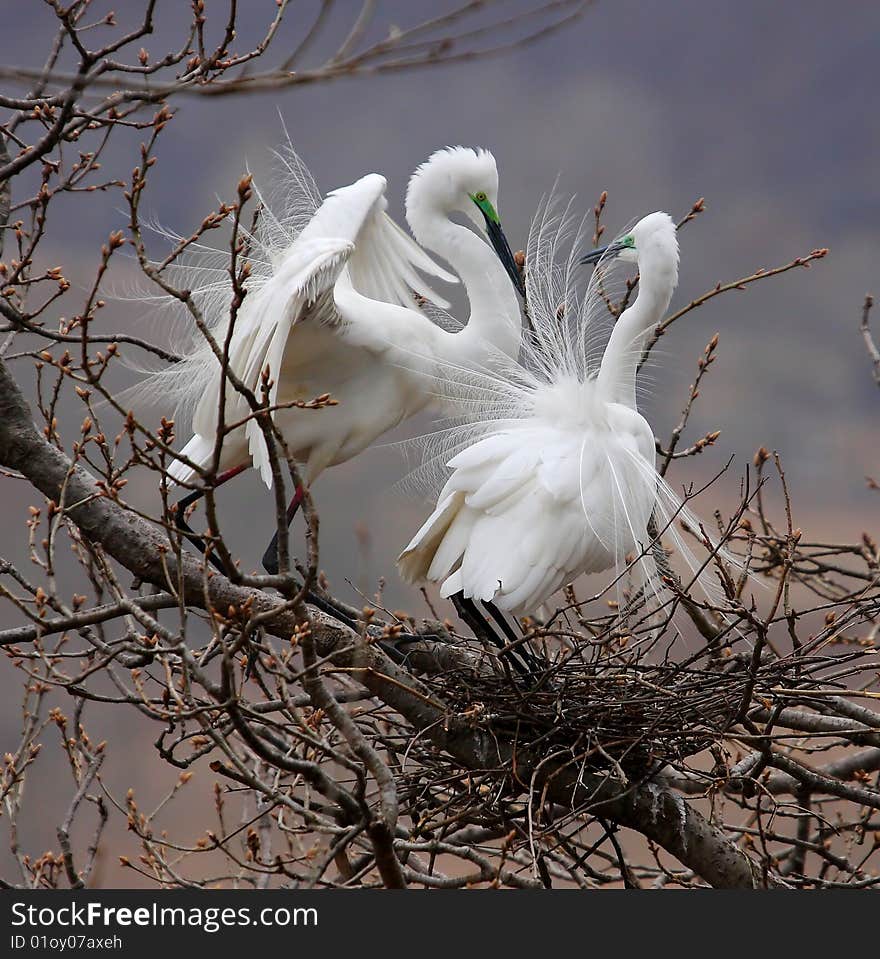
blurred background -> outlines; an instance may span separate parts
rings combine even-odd
[[[702,196],[708,209],[681,234],[682,270],[673,310],[714,286],[828,246],[827,259],[708,303],[671,328],[652,372],[654,396],[643,410],[662,439],[677,421],[704,345],[719,331],[719,358],[706,380],[683,443],[721,429],[715,448],[672,467],[672,485],[706,480],[734,456],[730,470],[694,505],[704,517],[738,502],[741,475],[759,445],[779,452],[788,475],[796,522],[810,540],[853,541],[877,524],[879,494],[867,488],[866,475],[880,476],[876,421],[880,400],[857,327],[866,291],[879,292],[876,222],[880,199],[880,124],[873,98],[880,31],[880,5],[852,2],[716,0],[602,0],[566,31],[499,57],[419,72],[347,79],[242,97],[179,99],[176,118],[163,135],[142,211],[182,234],[190,233],[220,197],[229,198],[246,167],[264,182],[284,121],[296,148],[325,192],[375,170],[388,177],[392,216],[403,222],[402,201],[409,173],[434,150],[449,143],[488,147],[497,156],[501,176],[500,213],[513,249],[524,247],[532,214],[555,180],[588,212],[603,189],[610,194],[605,219],[610,231],[656,208],[681,216]],[[427,428],[417,419],[354,461],[325,473],[314,492],[321,519],[321,563],[336,594],[358,605],[385,577],[384,605],[426,614],[420,596],[397,581],[393,559],[425,516],[429,505],[392,488],[409,467],[392,443]],[[42,252],[76,284],[91,280],[107,233],[126,225],[120,198],[111,194],[82,203],[62,199]],[[273,525],[273,503],[254,475],[238,479],[218,495],[226,536],[247,569],[256,569]],[[113,785],[158,797],[165,786],[151,775],[154,728],[121,709],[108,727],[91,733],[132,758],[113,767]],[[42,4],[6,4],[0,36],[0,61],[25,67],[43,64],[54,21]],[[0,554],[26,567],[26,509],[35,495],[21,483],[0,478]],[[40,790],[46,813],[28,824],[19,842],[38,854],[53,844],[57,815],[70,796],[52,794],[60,754],[42,763],[30,787]],[[102,326],[163,340],[162,322],[135,304],[109,302]],[[20,673],[0,667],[0,748],[20,729]],[[442,6],[429,0],[381,1],[373,33],[426,18]],[[136,135],[104,159],[107,176],[129,176],[139,141]],[[174,10],[160,6],[160,28],[148,47],[164,51],[179,37]],[[325,29],[329,46],[344,33],[352,15],[348,4],[338,4]],[[133,480],[125,491],[129,501],[153,506],[155,494],[146,475],[142,489]],[[112,281],[121,289],[135,280],[137,269],[119,260]],[[101,883],[133,882],[108,859]],[[127,842],[118,825],[109,848],[115,855]],[[0,626],[17,623],[10,606],[1,605]],[[258,16],[254,3],[255,35],[271,12]]]

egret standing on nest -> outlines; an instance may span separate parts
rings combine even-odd
[[[302,196],[293,203],[294,231],[284,248],[275,245],[286,225],[267,208],[253,241],[257,256],[229,347],[229,368],[258,396],[262,377],[268,370],[273,420],[295,458],[304,464],[304,482],[310,486],[325,469],[353,458],[387,431],[427,406],[436,395],[436,364],[490,364],[518,355],[521,337],[521,314],[516,290],[523,292],[522,280],[497,214],[498,176],[495,160],[489,151],[455,147],[436,151],[411,177],[406,200],[406,217],[417,241],[449,262],[463,282],[470,304],[470,319],[460,331],[450,332],[430,320],[417,305],[415,292],[441,306],[449,305],[426,284],[417,271],[450,282],[457,282],[386,215],[385,178],[372,173],[320,200],[310,175],[291,150],[286,160],[290,177]],[[202,343],[171,373],[181,399],[194,401],[193,435],[168,473],[181,484],[192,483],[215,457],[222,372],[207,343]],[[263,433],[254,417],[224,436],[215,487],[253,464],[271,488],[271,464]],[[211,296],[217,316],[208,318],[216,341],[223,343],[229,323],[228,283],[225,297]],[[251,412],[244,398],[227,383],[225,423],[244,421]],[[292,406],[329,393],[336,403],[314,414]],[[269,572],[277,572],[277,533],[262,562]],[[202,494],[198,489],[180,502],[177,523],[185,531],[184,510]],[[455,213],[464,214],[477,228],[478,233],[449,219]],[[301,502],[303,489],[297,489],[288,511],[289,523]],[[311,203],[312,214],[299,233],[294,228],[301,225]]]
[[[536,303],[532,283],[542,283],[541,270],[550,268],[540,255],[527,272],[529,303],[536,334],[524,351],[533,369],[517,366],[467,379],[462,388],[477,409],[484,403],[489,415],[469,428],[478,438],[447,462],[452,473],[439,496],[437,507],[398,559],[401,575],[409,582],[427,580],[441,583],[441,596],[483,602],[499,624],[504,621],[499,609],[520,616],[530,614],[579,575],[625,566],[627,555],[645,553],[653,540],[646,530],[656,506],[669,506],[674,495],[655,471],[655,434],[636,406],[636,374],[648,336],[664,314],[677,283],[679,255],[675,224],[666,213],[656,212],[640,220],[631,231],[608,246],[581,258],[580,263],[606,263],[614,257],[639,264],[639,291],[636,301],[617,318],[597,371],[591,368],[586,349],[591,301],[595,302],[595,276],[577,319],[569,323],[552,303]],[[577,260],[570,257],[562,294],[570,293],[568,274],[576,270]],[[657,574],[649,554],[642,560],[649,580]]]

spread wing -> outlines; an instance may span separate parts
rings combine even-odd
[[[344,324],[334,304],[333,289],[345,269],[352,288],[365,297],[412,310],[421,318],[414,292],[446,306],[417,270],[452,283],[458,279],[440,267],[386,215],[385,178],[372,173],[350,185],[330,193],[305,227],[279,259],[269,279],[245,297],[237,315],[229,350],[229,369],[259,397],[263,372],[268,369],[273,382],[269,401],[276,402],[277,382],[286,349],[296,347],[296,325],[303,322],[320,322],[344,332]],[[220,377],[204,392],[196,407],[192,426],[198,437],[213,438],[217,430]],[[250,452],[266,483],[272,483],[262,431],[253,419],[246,428]],[[247,404],[231,385],[227,384],[226,422],[244,418],[248,412]],[[177,463],[176,478],[186,479],[191,471]],[[222,328],[215,337],[222,348],[226,333]]]

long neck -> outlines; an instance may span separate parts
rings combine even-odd
[[[461,278],[469,301],[470,313],[467,326],[448,340],[449,347],[457,352],[477,347],[481,341],[511,358],[518,356],[521,339],[521,316],[518,296],[503,266],[491,247],[467,227],[457,224],[438,212],[421,212],[415,222],[409,221],[416,239],[424,246],[447,260]]]
[[[637,369],[650,334],[667,309],[675,286],[675,271],[666,267],[640,263],[639,291],[635,303],[622,313],[614,326],[603,356],[597,379],[597,387],[600,395],[608,401],[620,403],[633,409],[637,408],[635,384]]]

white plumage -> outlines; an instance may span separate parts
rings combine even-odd
[[[455,334],[433,323],[417,306],[416,293],[442,306],[448,305],[419,274],[454,283],[458,278],[441,267],[386,215],[385,178],[373,173],[329,194],[320,204],[311,177],[291,150],[285,158],[289,175],[285,188],[299,195],[283,198],[284,209],[274,213],[268,202],[252,244],[253,271],[235,325],[229,351],[229,368],[258,396],[262,374],[268,369],[272,383],[270,403],[280,406],[330,393],[338,405],[316,411],[279,408],[273,416],[292,453],[305,465],[305,482],[312,483],[325,468],[351,459],[386,431],[425,407],[434,398],[437,362],[494,363],[496,357],[516,356],[521,336],[520,305],[510,277],[518,277],[496,215],[498,179],[494,158],[487,152],[458,147],[437,152],[413,175],[407,198],[407,217],[419,241],[447,260],[463,280],[471,305],[470,321]],[[166,376],[170,397],[194,406],[193,436],[169,471],[178,482],[192,482],[214,457],[220,400],[220,366],[207,344],[195,343],[186,360]],[[254,419],[225,436],[218,469],[224,471],[251,461],[268,486],[272,481],[270,461],[262,433]],[[194,293],[204,301],[215,339],[222,344],[229,328],[229,288],[221,272],[206,261],[187,268],[202,279]],[[245,400],[227,383],[224,417],[227,425],[245,419],[250,411]],[[495,251],[477,232],[449,220],[452,212],[464,212],[480,230],[486,228]]]
[[[678,249],[675,226],[666,213],[656,213],[642,219],[629,234],[601,252],[639,261],[639,297],[616,321],[598,370],[591,368],[585,345],[595,290],[576,309],[571,279],[573,259],[562,270],[561,286],[552,264],[541,253],[547,243],[530,244],[530,265],[527,280],[535,333],[527,348],[527,364],[463,381],[462,394],[476,411],[483,403],[489,417],[468,427],[480,437],[449,460],[450,475],[438,499],[437,507],[400,556],[399,567],[404,579],[439,581],[443,597],[459,593],[518,615],[530,614],[579,574],[605,571],[647,551],[651,539],[645,531],[656,505],[663,516],[673,515],[681,506],[655,470],[655,444],[652,429],[637,409],[635,375],[646,337],[662,317],[677,281]],[[567,309],[577,315],[563,322],[555,307],[566,298],[545,300],[562,292],[568,297]],[[649,552],[639,564],[649,580],[656,572]]]
[[[646,467],[653,468],[654,437],[639,414],[615,404],[605,407],[605,423],[580,423],[534,417],[490,436],[455,456],[448,464],[453,471],[436,510],[401,556],[400,569],[409,581],[421,578],[442,582],[442,596],[463,592],[466,597],[491,602],[520,616],[533,611],[553,593],[582,573],[602,571],[614,565],[646,538],[644,533],[653,505],[654,493]]]

